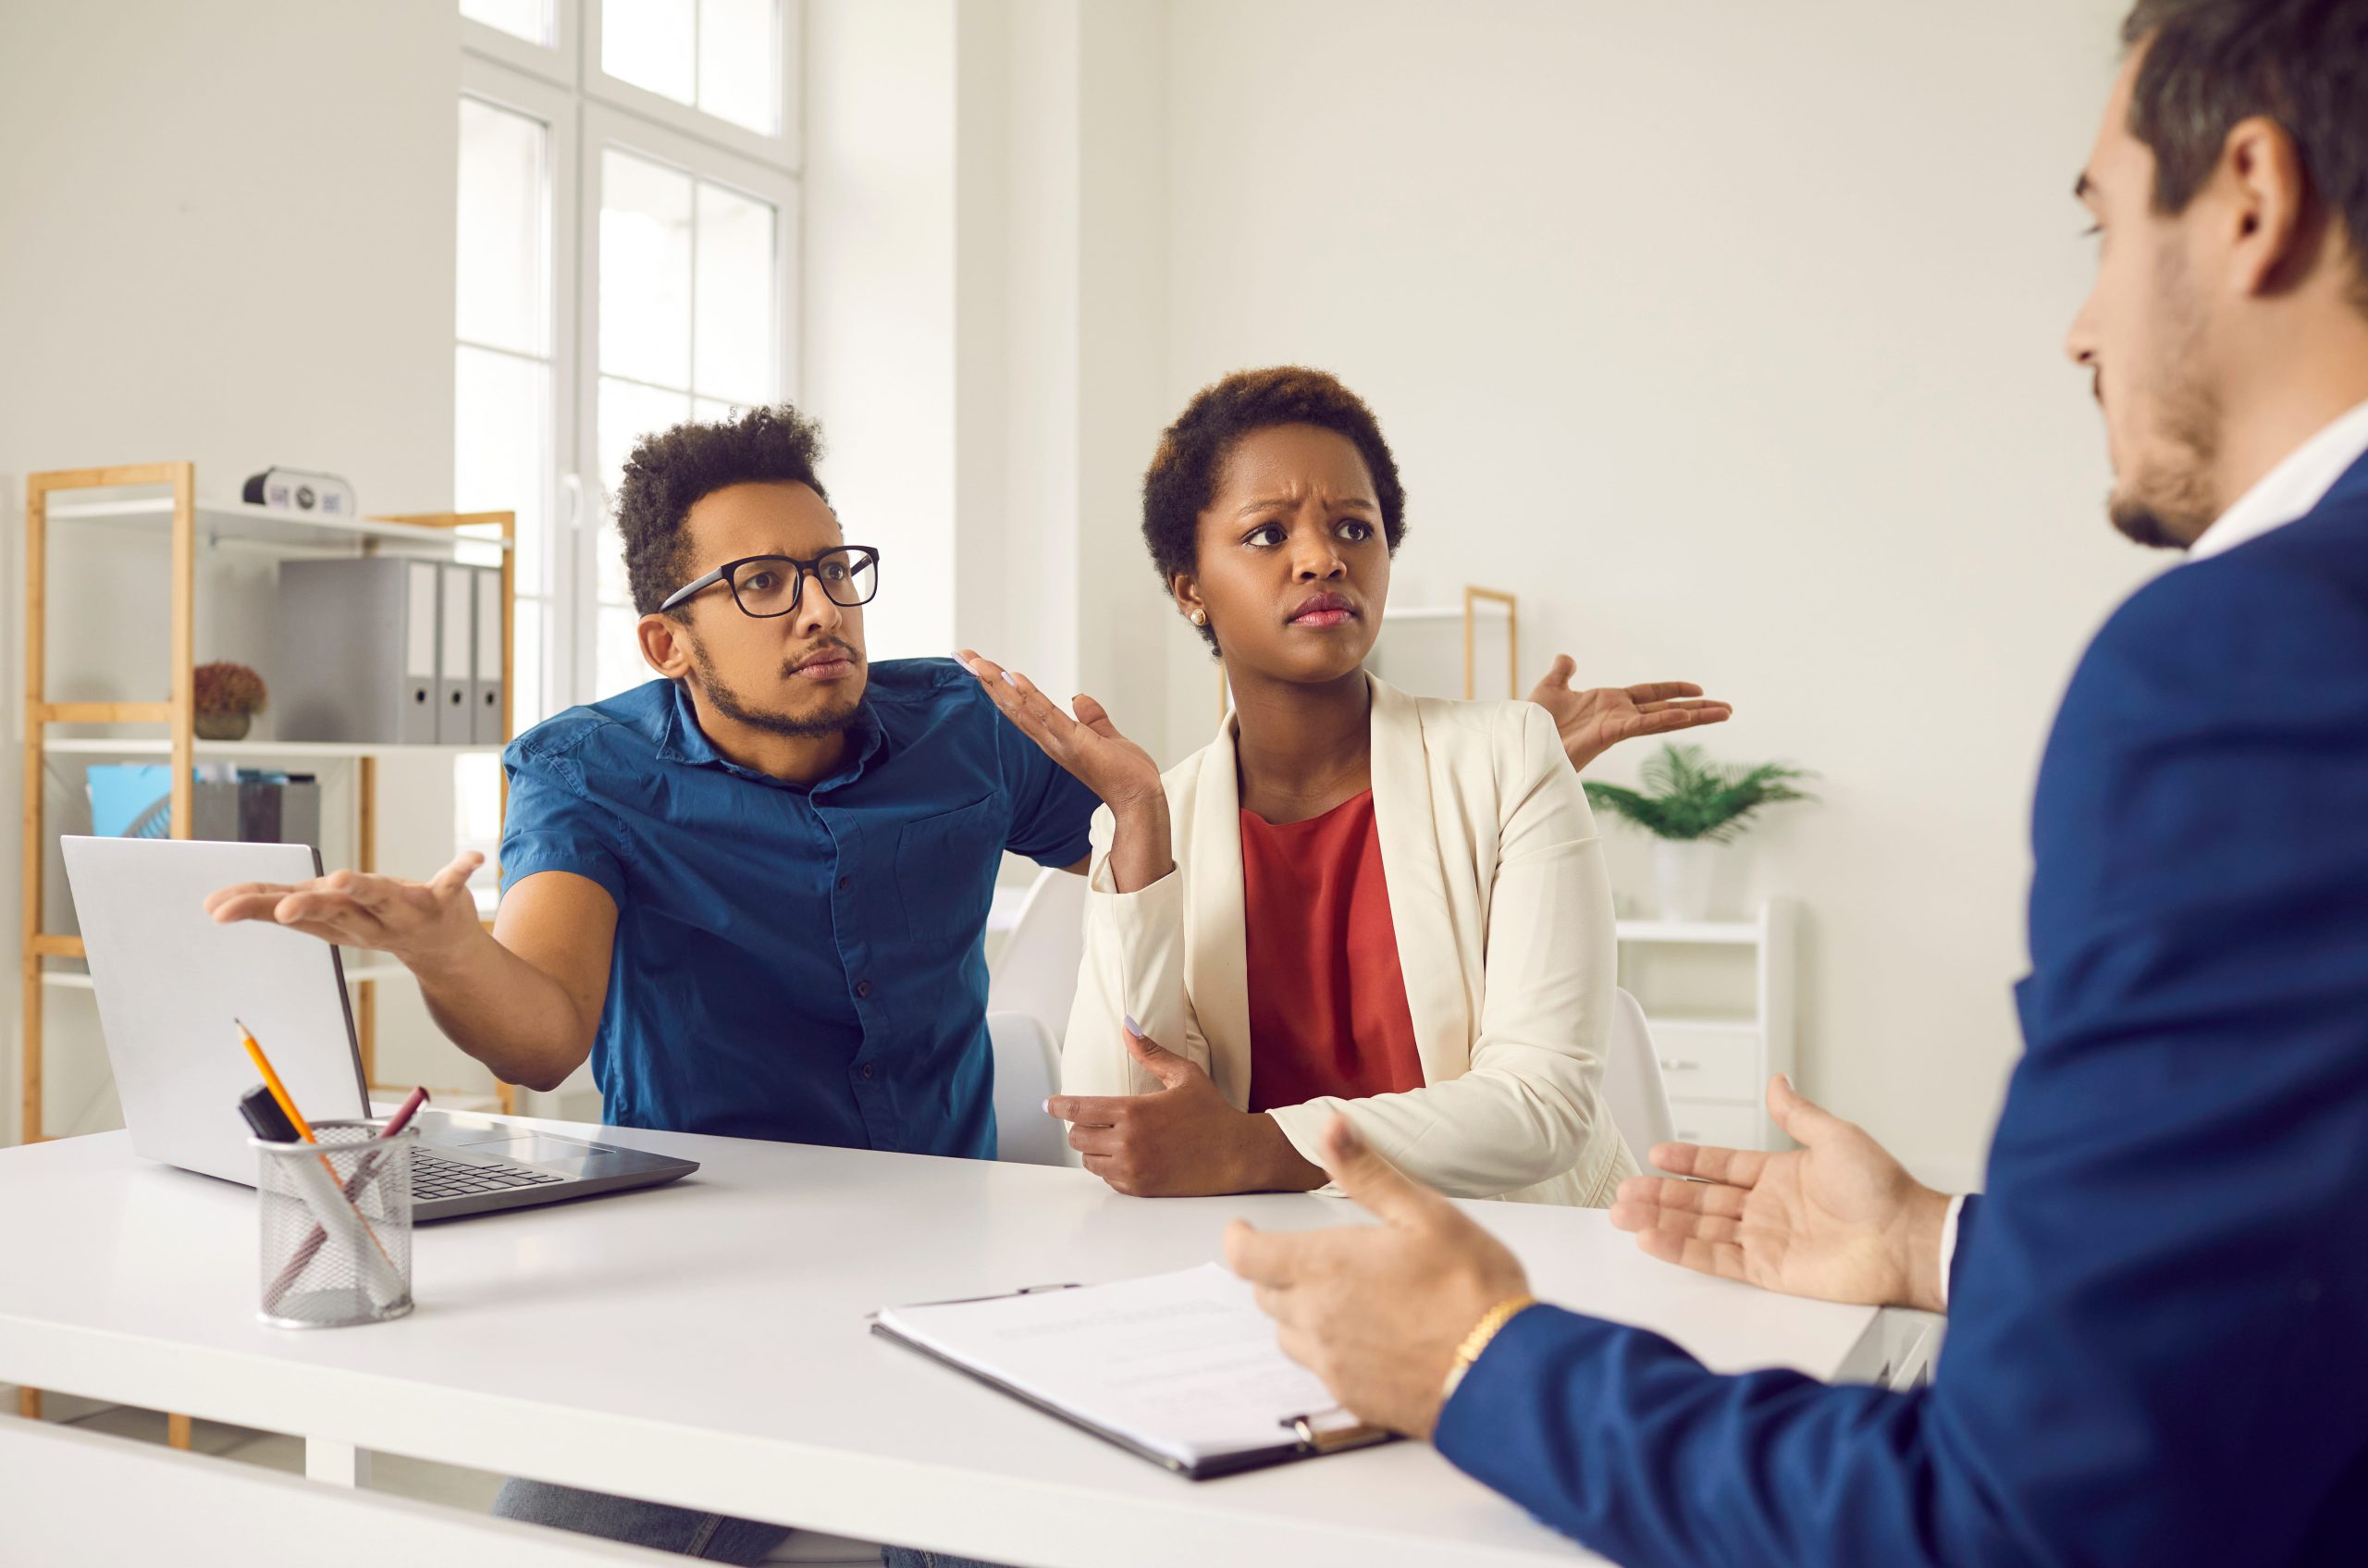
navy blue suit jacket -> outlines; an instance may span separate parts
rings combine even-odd
[[[1992,1146],[1986,1199],[1967,1207],[1952,1277],[1950,1328],[1932,1387],[1912,1392],[1824,1385],[1786,1372],[1716,1377],[1660,1337],[1543,1307],[1520,1314],[1484,1353],[1443,1413],[1435,1440],[1449,1460],[1584,1543],[1627,1565],[2201,1564],[2368,1563],[2368,462],[2361,463],[2311,515],[2215,557],[2176,567],[2134,595],[2098,636],[2068,688],[2042,767],[2035,806],[2030,975],[2017,990],[2026,1044]]]

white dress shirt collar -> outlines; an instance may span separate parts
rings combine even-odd
[[[2315,509],[2342,476],[2368,451],[2368,403],[2362,403],[2336,420],[2288,457],[2206,530],[2188,552],[2191,562],[2217,555],[2297,520]]]

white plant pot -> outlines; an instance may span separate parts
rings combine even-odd
[[[1693,922],[1708,920],[1721,846],[1708,840],[1657,840],[1653,846],[1653,870],[1659,916],[1663,920]]]

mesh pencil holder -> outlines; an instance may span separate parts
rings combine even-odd
[[[383,1139],[384,1121],[355,1119],[312,1123],[318,1143],[251,1141],[259,1159],[261,1320],[275,1327],[331,1327],[381,1321],[407,1314],[413,1307],[411,1177],[416,1130]]]

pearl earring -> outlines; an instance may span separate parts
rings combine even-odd
[[[1196,628],[1205,627],[1207,621],[1206,611],[1196,609],[1190,612],[1190,620]]]

